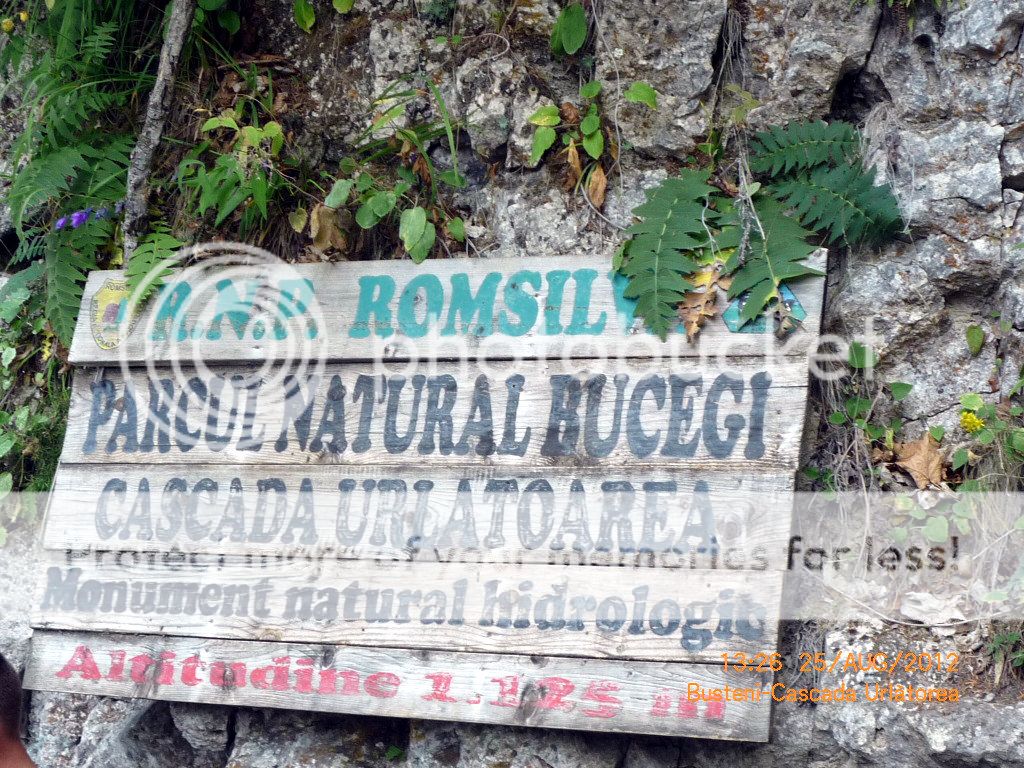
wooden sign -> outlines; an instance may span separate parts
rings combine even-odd
[[[822,306],[821,280],[795,285],[792,299],[806,315],[805,327],[784,339],[710,323],[694,345],[677,333],[663,343],[640,327],[607,264],[585,259],[523,259],[304,265],[260,264],[241,271],[182,271],[136,313],[120,273],[91,274],[72,350],[76,379],[62,459],[47,515],[28,686],[115,696],[759,741],[767,740],[770,705],[767,676],[723,670],[722,654],[774,652],[808,373]]]

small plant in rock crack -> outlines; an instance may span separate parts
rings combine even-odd
[[[421,87],[407,87],[413,78],[402,78],[391,85],[373,102],[380,115],[358,136],[354,153],[343,159],[322,204],[316,206],[308,218],[314,249],[323,251],[329,248],[345,250],[348,246],[346,219],[353,220],[359,232],[397,240],[413,261],[419,263],[428,257],[442,240],[437,236],[441,228],[455,242],[466,242],[466,227],[463,218],[451,213],[443,198],[443,188],[460,189],[468,184],[458,167],[457,127],[439,89],[430,79],[424,79]],[[406,107],[428,94],[441,119],[430,123],[399,126],[406,114]],[[444,138],[453,167],[439,169],[430,156],[430,143]],[[297,231],[304,231],[306,218],[304,210],[296,219]]]
[[[982,488],[998,488],[1009,480],[1011,485],[1007,490],[1019,490],[1024,460],[1024,407],[1014,400],[1024,387],[1024,376],[999,403],[987,403],[979,393],[963,394],[960,399],[961,408],[959,424],[967,443],[953,452],[951,463],[952,472],[963,472],[965,477],[973,473],[976,481],[964,480]]]
[[[544,155],[558,141],[560,133],[568,172],[568,182],[575,188],[584,187],[589,200],[598,208],[603,204],[607,182],[606,165],[611,166],[617,158],[619,149],[610,128],[603,120],[598,99],[602,89],[602,82],[592,80],[580,88],[580,107],[566,101],[561,107],[550,105],[541,107],[530,116],[529,122],[536,127],[533,138],[530,161],[531,166],[536,165]],[[629,100],[645,104],[652,109],[657,109],[657,96],[655,91],[644,83],[635,83],[626,95]]]
[[[194,198],[196,214],[203,216],[209,211],[214,211],[214,226],[219,227],[233,214],[241,208],[239,232],[243,238],[268,219],[268,205],[278,191],[287,183],[278,166],[280,152],[284,143],[284,136],[280,125],[273,120],[264,124],[240,124],[241,116],[232,108],[218,116],[206,120],[201,129],[209,138],[191,150],[178,166],[176,175],[181,192]],[[212,164],[203,158],[212,155]]]
[[[1014,674],[1019,675],[1024,671],[1024,632],[1018,631],[996,633],[987,649],[987,653],[991,656],[994,673],[994,687],[998,688],[1006,669],[1009,668]]]

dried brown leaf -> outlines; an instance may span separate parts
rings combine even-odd
[[[596,164],[589,177],[587,187],[587,193],[588,197],[594,206],[599,209],[602,207],[605,200],[607,185],[607,178],[603,169],[600,164]]]
[[[560,113],[563,121],[570,124],[578,124],[581,119],[580,113],[578,108],[570,102],[563,102],[560,108]]]
[[[937,486],[943,482],[943,460],[936,441],[926,432],[920,440],[910,443],[895,444],[896,465],[910,475],[919,489],[925,489],[932,485]]]
[[[337,211],[321,204],[314,208],[310,217],[310,232],[313,242],[313,248],[320,252],[324,252],[332,248],[343,251],[347,249],[347,238],[340,225]]]
[[[571,186],[574,186],[583,175],[583,170],[578,150],[574,141],[570,141],[567,151],[567,163],[570,169],[570,178]]]

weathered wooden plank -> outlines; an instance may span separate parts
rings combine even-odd
[[[724,652],[763,652],[775,649],[782,574],[713,570],[676,570],[539,565],[381,562],[275,558],[234,558],[166,553],[95,553],[80,557],[51,553],[40,560],[44,569],[34,625],[44,628],[434,649],[648,660],[716,662]]]
[[[595,660],[396,650],[376,648],[47,632],[36,632],[25,682],[30,689],[211,704],[286,708],[371,715],[751,741],[767,741],[770,711],[769,682],[756,675],[723,672],[718,665],[636,662],[626,664]],[[706,692],[741,689],[745,699],[716,702],[688,700],[695,686]]]
[[[127,383],[118,369],[107,369],[98,377],[81,370],[76,378],[62,461],[67,462],[375,464],[409,465],[485,463],[501,466],[620,466],[635,463],[710,471],[727,468],[741,473],[753,467],[795,469],[807,394],[806,369],[801,361],[740,359],[717,364],[639,365],[545,361],[475,364],[468,369],[457,363],[439,363],[437,370],[389,373],[361,364],[333,364],[314,375],[248,378],[236,368],[217,367],[207,372],[133,369]]]
[[[234,555],[301,555],[330,558],[476,562],[525,562],[557,564],[746,569],[783,569],[793,500],[792,475],[753,473],[743,478],[720,474],[698,478],[686,472],[624,468],[614,472],[598,468],[503,471],[495,467],[400,469],[382,467],[171,465],[63,465],[55,480],[44,532],[45,549],[171,551]]]
[[[296,353],[338,361],[362,361],[392,358],[522,358],[632,357],[707,358],[721,354],[738,356],[793,355],[804,357],[815,343],[820,322],[824,280],[814,278],[796,282],[792,288],[807,314],[803,330],[783,342],[770,333],[732,333],[722,322],[709,323],[694,344],[678,333],[663,343],[632,319],[632,303],[621,296],[624,281],[612,277],[607,260],[575,256],[550,258],[430,260],[419,266],[408,261],[358,262],[241,268],[207,274],[189,273],[167,284],[161,294],[143,308],[124,341],[119,341],[119,303],[126,294],[122,272],[91,272],[69,357],[75,365],[206,360],[238,362],[295,357]]]

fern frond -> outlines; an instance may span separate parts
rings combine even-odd
[[[757,133],[751,147],[750,167],[754,172],[776,175],[794,170],[806,170],[830,163],[842,165],[860,156],[860,134],[851,124],[840,121],[830,123],[818,122],[793,122],[784,127],[775,125],[768,130]]]
[[[185,243],[173,236],[166,225],[156,225],[152,232],[145,236],[132,254],[126,266],[126,273],[129,293],[137,302],[145,301],[151,293],[163,283],[164,278],[170,274],[170,270],[164,265]]]
[[[844,238],[851,243],[863,241],[879,241],[901,229],[903,220],[896,200],[889,186],[874,186],[875,172],[873,168],[866,170],[850,165],[843,165],[836,168],[819,168],[806,175],[782,181],[769,187],[768,191],[789,207],[793,208],[803,224],[820,231],[827,230],[830,243]]]
[[[28,163],[17,175],[13,181],[9,193],[12,222],[20,235],[24,232],[23,223],[26,214],[33,208],[49,200],[58,198],[67,193],[73,180],[87,163],[79,146],[63,148],[37,157]]]
[[[732,257],[725,270],[734,274],[728,293],[730,299],[746,293],[746,298],[739,318],[744,324],[761,315],[774,299],[779,298],[780,285],[789,280],[807,275],[819,275],[824,274],[806,265],[804,260],[816,250],[807,240],[813,233],[803,228],[797,220],[787,214],[783,206],[771,197],[760,195],[754,199],[754,208],[761,227],[751,225],[749,235],[749,249],[741,263],[739,252]]]
[[[73,334],[87,274],[97,266],[97,255],[102,247],[109,242],[112,235],[113,225],[110,220],[91,220],[77,229],[50,233],[47,237],[45,260],[45,272],[47,280],[46,315],[54,332],[64,345],[69,345]]]
[[[632,212],[642,220],[625,230],[631,236],[625,261],[619,271],[630,279],[623,295],[637,300],[635,316],[642,317],[650,328],[663,340],[679,321],[677,308],[687,292],[695,287],[687,278],[700,269],[700,264],[692,256],[692,251],[709,246],[710,229],[717,216],[709,207],[709,198],[716,190],[706,183],[710,174],[684,169],[678,177],[670,178],[646,193],[647,201]]]

